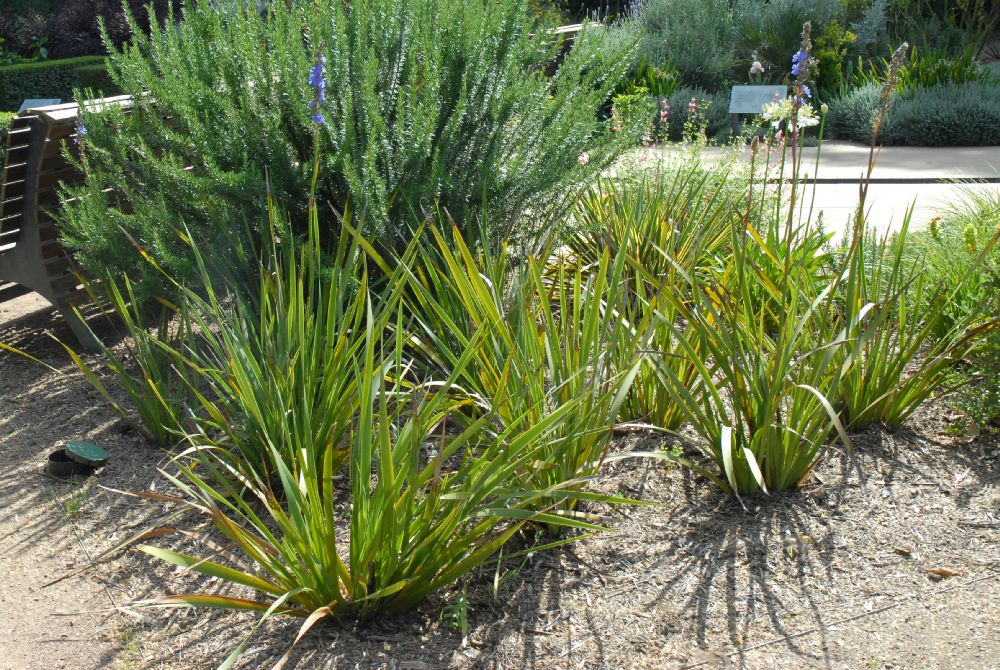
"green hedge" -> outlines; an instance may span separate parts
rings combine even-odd
[[[91,88],[102,91],[106,94],[117,93],[106,70],[105,56],[93,56],[13,65],[0,67],[0,111],[16,111],[24,100],[30,98],[59,98],[65,101],[71,99],[75,88]]]
[[[1,170],[4,161],[6,148],[6,135],[12,120],[17,114],[0,111],[0,168]]]
[[[990,83],[965,83],[933,86],[892,95],[888,116],[879,133],[879,142],[888,145],[935,146],[973,146],[1000,145],[1000,86]],[[832,116],[831,121],[838,137],[862,142],[870,141],[873,120],[881,105],[881,89],[875,85],[866,85],[849,93],[831,104]]]

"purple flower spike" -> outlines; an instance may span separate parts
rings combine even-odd
[[[806,62],[809,56],[805,50],[801,49],[793,55],[791,72],[793,76],[798,76],[802,67]]]
[[[310,68],[308,80],[308,84],[313,87],[325,86],[325,81],[324,77],[325,73],[325,67],[322,62],[326,59],[323,57],[321,61]]]
[[[308,106],[308,109],[316,112],[311,118],[316,125],[325,125],[325,120],[320,110],[320,104],[326,101],[325,90],[326,85],[325,70],[325,64],[327,60],[326,56],[320,55],[314,65],[310,68],[307,83],[313,90],[313,96]]]

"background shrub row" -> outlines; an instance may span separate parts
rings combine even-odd
[[[104,56],[90,56],[70,59],[19,64],[0,67],[0,111],[16,111],[25,99],[34,98],[58,98],[64,101],[72,99],[74,89],[92,89],[108,94],[118,92],[108,74]]]
[[[1000,88],[992,84],[975,82],[966,84],[947,84],[894,93],[891,97],[888,117],[879,132],[879,142],[891,145],[941,146],[975,146],[1000,144]],[[867,85],[843,96],[832,106],[833,114],[831,121],[838,137],[867,143],[871,138],[873,120],[882,103],[881,89],[874,85]]]
[[[106,53],[100,30],[100,22],[104,23],[108,38],[117,45],[124,43],[132,34],[126,16],[125,7],[134,14],[143,29],[148,29],[146,6],[151,5],[158,18],[166,17],[170,3],[178,10],[182,2],[178,0],[111,0],[15,0],[3,3],[0,13],[0,38],[5,49],[25,57],[30,57],[37,53],[38,48],[45,48],[49,58],[66,58]]]

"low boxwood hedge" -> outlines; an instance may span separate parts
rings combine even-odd
[[[112,94],[117,92],[106,70],[105,57],[101,56],[84,57],[19,64],[0,67],[0,111],[16,111],[25,99],[34,98],[59,98],[65,101],[71,99],[75,88],[92,88],[107,94]]]

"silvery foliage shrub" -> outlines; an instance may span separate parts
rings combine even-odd
[[[865,10],[859,19],[851,24],[851,29],[856,35],[852,53],[868,56],[880,55],[886,51],[888,43],[888,0],[874,0]]]
[[[736,63],[732,33],[733,15],[729,0],[646,0],[638,5],[637,14],[643,35],[639,51],[648,63],[665,69],[674,68],[680,73],[682,84],[719,91],[732,76]]]
[[[879,132],[879,143],[891,145],[936,146],[972,146],[1000,144],[1000,87],[989,83],[967,83],[933,86],[892,94],[888,115]],[[873,120],[882,103],[881,88],[873,83],[853,91],[835,101],[831,106],[833,113],[832,122],[839,136],[861,142],[870,142]]]
[[[637,0],[636,11],[643,33],[640,52],[650,63],[677,68],[684,84],[719,91],[730,83],[745,83],[754,53],[768,68],[767,79],[780,82],[788,65],[788,58],[800,47],[803,22],[812,21],[815,37],[828,23],[848,27],[857,37],[851,42],[850,55],[882,53],[887,35],[887,0],[880,0],[845,3],[841,0],[714,0]]]
[[[871,138],[872,124],[875,116],[882,104],[882,90],[880,85],[872,83],[864,85],[853,89],[830,103],[830,111],[827,122],[830,133],[846,139],[868,142]]]
[[[149,38],[137,29],[131,43],[111,51],[111,74],[120,88],[136,98],[131,114],[111,107],[83,113],[85,185],[70,192],[64,219],[65,237],[84,269],[100,277],[128,273],[147,290],[163,290],[162,281],[131,249],[131,236],[174,277],[189,276],[192,262],[177,232],[187,230],[205,247],[225,251],[233,234],[260,235],[249,222],[266,221],[264,192],[269,192],[302,231],[318,147],[316,198],[322,207],[353,211],[353,220],[375,244],[389,249],[405,243],[415,221],[437,206],[447,210],[469,239],[495,243],[528,221],[538,226],[564,213],[574,194],[584,188],[627,147],[630,132],[611,133],[598,112],[633,60],[635,44],[622,43],[614,53],[590,48],[601,28],[584,31],[553,77],[545,77],[542,66],[556,56],[560,45],[528,9],[528,0],[352,0],[288,0],[258,7],[233,0],[186,0],[181,21],[170,17]],[[316,124],[309,70],[325,57],[325,99],[319,109],[325,123]],[[327,240],[335,239],[341,228],[337,216],[323,216]]]

